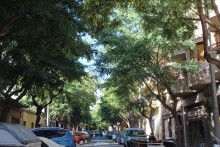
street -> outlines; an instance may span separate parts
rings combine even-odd
[[[110,139],[106,138],[108,137],[103,137],[97,136],[99,137],[93,137],[91,141],[87,144],[81,145],[77,144],[77,147],[124,147],[121,145],[119,145],[115,142]]]
[[[76,147],[123,147],[123,145],[119,145],[115,142],[110,139],[106,138],[108,137],[103,137],[97,136],[99,137],[93,137],[91,141],[87,144],[81,145],[77,144]],[[153,144],[147,146],[150,147],[164,147],[163,144],[151,145]]]

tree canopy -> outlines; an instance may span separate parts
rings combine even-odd
[[[24,0],[17,2],[10,0],[4,0],[0,2],[0,50],[0,78],[2,82],[0,87],[1,99],[5,100],[5,108],[2,110],[6,112],[6,108],[10,108],[11,103],[17,102],[26,95],[27,91],[31,89],[33,85],[37,87],[43,87],[46,85],[60,84],[60,87],[63,83],[63,81],[69,80],[80,79],[81,76],[86,75],[83,64],[79,62],[79,57],[86,57],[90,58],[92,51],[89,45],[82,40],[82,35],[86,32],[86,28],[80,16],[80,12],[82,9],[81,1],[62,1],[56,0],[42,1],[44,0],[36,1],[30,1]],[[1,115],[1,121],[6,121],[7,113],[3,113],[6,115]]]
[[[111,18],[113,23],[115,19],[120,19],[122,24],[115,27],[111,27],[111,23],[109,23],[100,35],[100,42],[105,46],[105,50],[99,56],[97,60],[97,66],[99,71],[104,74],[108,74],[109,76],[106,86],[116,87],[117,94],[121,95],[126,93],[131,99],[133,96],[133,91],[144,84],[147,89],[156,99],[160,101],[163,106],[170,111],[174,118],[177,125],[175,126],[179,126],[178,114],[176,110],[177,103],[179,99],[175,94],[172,88],[174,85],[178,75],[185,71],[196,70],[196,66],[187,66],[186,62],[180,62],[172,58],[175,52],[180,49],[188,50],[193,49],[194,45],[193,41],[191,40],[194,27],[194,23],[185,23],[185,21],[176,21],[166,24],[172,15],[164,15],[162,19],[150,13],[148,17],[149,23],[143,22],[140,15],[133,16],[140,13],[136,11],[129,11],[121,14],[119,8]],[[163,5],[159,2],[155,4],[161,7],[157,9],[162,14],[166,14],[167,10],[170,6],[168,5]],[[166,94],[170,95],[174,105],[166,104]],[[150,87],[146,82],[148,79],[155,87]],[[147,5],[145,7],[150,9],[152,5]],[[151,24],[152,21],[159,22],[155,24]],[[176,131],[181,131],[178,127]],[[177,135],[181,137],[181,132]],[[193,61],[188,61],[192,64],[193,64]],[[167,25],[170,27],[165,27]]]
[[[69,123],[72,124],[75,129],[80,126],[82,127],[88,125],[92,125],[90,124],[91,120],[91,107],[95,104],[96,100],[96,94],[95,96],[96,88],[96,84],[97,84],[96,80],[91,77],[86,77],[88,78],[84,78],[80,81],[75,81],[66,84],[62,93],[52,104],[51,107],[51,117],[56,118],[57,118],[65,124]]]

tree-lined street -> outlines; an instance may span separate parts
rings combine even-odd
[[[220,4],[219,0],[195,0],[189,1],[175,0],[122,0],[118,1],[108,0],[24,0],[17,1],[12,0],[0,0],[0,7],[0,123],[16,123],[29,128],[42,127],[61,127],[72,131],[93,130],[123,131],[127,128],[143,128],[147,135],[154,134],[157,140],[161,141],[167,138],[172,138],[179,147],[189,146],[211,146],[216,142],[220,143],[220,126],[219,113],[220,89],[219,85],[220,77]],[[105,137],[93,137],[91,142],[82,146],[119,146]]]

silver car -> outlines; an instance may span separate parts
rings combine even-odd
[[[132,140],[147,141],[147,137],[145,131],[139,128],[127,128],[125,131],[125,136],[124,140],[125,138],[124,143],[124,147],[127,147],[128,146],[128,142]]]

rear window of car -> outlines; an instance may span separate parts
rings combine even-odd
[[[40,130],[38,131],[34,131],[34,133],[36,136],[40,136],[45,137],[51,139],[52,138],[56,138],[65,136],[66,132],[67,131],[61,130]]]
[[[141,137],[146,136],[145,132],[142,130],[128,130],[127,132],[128,136]]]
[[[81,136],[81,134],[77,132],[73,132],[72,135],[77,136]]]

